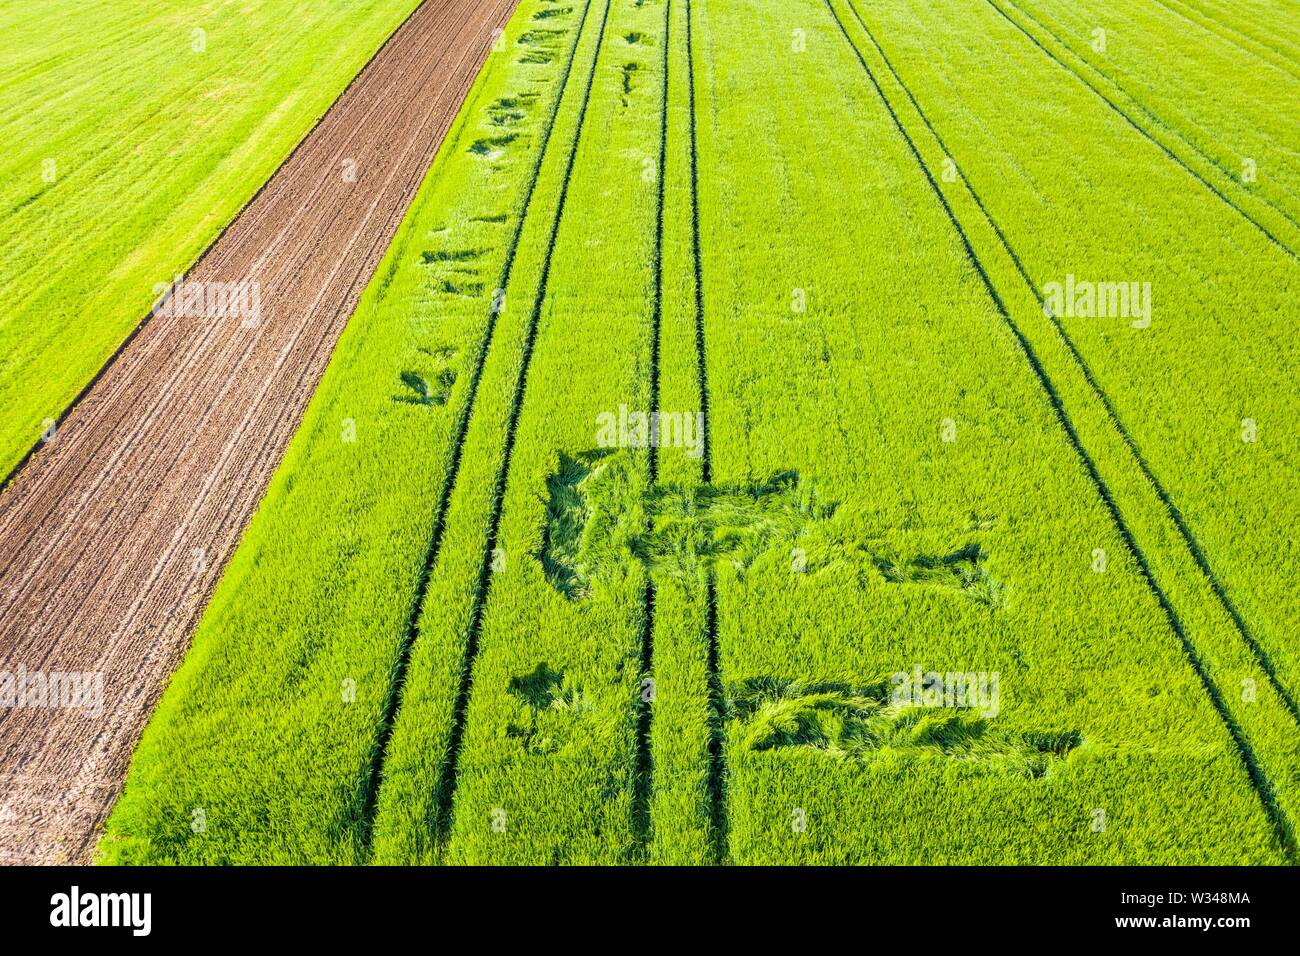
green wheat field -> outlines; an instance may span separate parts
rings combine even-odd
[[[102,863],[301,864],[1294,864],[1300,777],[1300,20],[1285,0],[520,0],[337,346],[323,380],[140,743],[97,853]],[[49,112],[87,83],[118,83],[133,112],[68,124],[80,175],[96,183],[65,205],[0,175],[0,203],[21,221],[0,270],[0,463],[10,467],[41,432],[40,409],[70,401],[153,301],[150,275],[183,269],[239,209],[414,2],[350,0],[289,17],[287,0],[230,23],[247,52],[216,104],[185,100],[194,76],[151,61],[131,39],[147,15],[92,3],[113,25],[95,75],[69,68]],[[27,131],[52,117],[23,108],[23,69],[54,39],[30,22],[24,54],[6,53],[0,117],[9,133],[0,170],[40,165]],[[66,273],[26,268],[77,244]],[[91,214],[99,193],[123,197],[115,215]]]

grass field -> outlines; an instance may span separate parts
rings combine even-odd
[[[1300,190],[1300,35],[1272,2],[956,0],[940,7],[911,0],[522,0],[338,346],[327,374],[143,739],[99,850],[108,863],[1295,863],[1300,800],[1297,477]]]
[[[241,3],[236,16],[226,0],[161,0],[145,4],[33,0],[0,9],[0,28],[7,40],[0,57],[0,134],[7,146],[0,160],[0,216],[5,238],[0,284],[6,307],[0,318],[0,476],[7,475],[82,390],[159,298],[158,290],[190,267],[412,9],[417,0],[345,0],[311,5],[275,0]]]

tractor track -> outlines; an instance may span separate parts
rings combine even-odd
[[[141,323],[63,418],[52,441],[23,460],[0,497],[0,671],[102,673],[104,706],[98,718],[70,708],[23,707],[0,710],[0,863],[84,862],[118,792],[135,742],[302,415],[343,327],[402,219],[490,48],[493,34],[513,12],[513,0],[450,0],[416,8],[184,278],[187,283],[249,281],[260,289],[260,322],[245,328],[237,317],[198,320],[157,314]],[[353,182],[342,174],[345,159],[356,164]]]
[[[671,0],[664,1],[660,139],[657,160],[655,236],[653,250],[649,375],[650,407],[652,413],[660,411],[661,393],[661,337],[663,306],[663,257],[665,193],[667,174],[668,104],[670,91]],[[650,807],[654,785],[654,765],[651,747],[653,692],[650,698],[640,697],[638,707],[636,745],[633,775],[633,823],[639,845],[644,849],[652,836]],[[647,572],[643,601],[643,619],[640,639],[641,651],[641,674],[653,683],[656,592],[654,581]],[[657,435],[653,434],[648,444],[647,469],[649,486],[653,487],[658,480],[659,468]],[[653,526],[653,516],[647,519]]]
[[[445,758],[445,770],[439,782],[433,824],[434,842],[444,846],[451,834],[459,762],[466,725],[474,670],[490,592],[492,556],[497,544],[519,421],[527,392],[528,374],[535,349],[549,282],[554,253],[563,219],[574,166],[582,140],[591,93],[605,43],[606,29],[613,0],[605,0],[589,69],[581,96],[573,139],[567,156],[553,219],[525,334],[500,464],[495,478],[489,527],[477,578],[468,631],[461,663],[459,683]],[[412,647],[421,637],[418,626],[411,640]],[[574,44],[581,42],[582,27]],[[394,719],[400,718],[400,706]]]
[[[420,575],[404,629],[401,653],[385,707],[383,722],[372,762],[365,817],[373,833],[383,769],[401,703],[412,650],[419,633],[419,619],[426,600],[434,568],[440,555],[453,493],[457,484],[469,429],[476,407],[479,387],[494,340],[500,310],[495,300],[489,308],[488,320],[475,362],[465,408],[456,428],[456,436],[447,473]],[[586,24],[592,0],[585,1],[575,32],[575,37],[563,70],[526,188],[496,288],[505,291],[509,286],[523,232],[533,208],[533,198],[550,146],[552,133],[565,95]]]
[[[706,486],[712,484],[712,437],[700,229],[697,112],[691,0],[685,0],[685,35],[688,111],[693,296],[697,373],[702,421],[701,438],[701,481]],[[726,708],[725,688],[721,669],[716,578],[712,572],[707,578],[705,598],[706,610],[705,638],[707,643],[707,664],[710,700],[709,776],[708,781],[715,862],[721,865],[728,862],[728,822],[726,792],[727,773],[725,752]]]

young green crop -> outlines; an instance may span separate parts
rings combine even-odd
[[[595,0],[570,10],[570,29],[576,32],[572,66],[555,118],[545,163],[539,168],[536,188],[520,240],[517,261],[507,284],[493,349],[486,356],[478,399],[462,443],[461,468],[447,501],[445,528],[422,604],[414,610],[409,667],[391,740],[385,751],[375,834],[375,859],[380,862],[432,862],[445,835],[450,798],[450,773],[472,656],[469,650],[483,602],[479,600],[494,565],[516,570],[528,558],[513,548],[492,555],[493,516],[504,488],[508,458],[507,438],[525,386],[527,356],[543,319],[544,275],[561,222],[571,169],[576,160],[607,13],[606,5]]]
[[[427,856],[429,835],[445,840],[446,862],[616,862],[633,858],[639,829],[637,716],[646,580],[640,565],[628,559],[585,600],[572,600],[548,581],[542,563],[548,480],[563,458],[595,449],[598,417],[623,405],[646,412],[651,404],[650,336],[654,321],[658,155],[663,76],[664,4],[599,4],[591,13],[599,47],[588,88],[564,105],[577,127],[575,155],[560,184],[561,206],[535,273],[541,278],[530,298],[508,296],[535,323],[510,382],[515,388],[503,428],[488,429],[491,445],[466,444],[469,459],[494,462],[494,495],[472,481],[456,489],[446,547],[424,610],[381,795],[380,832],[396,848]],[[413,816],[407,808],[414,794],[444,792],[455,782],[447,819]],[[626,559],[627,535],[646,522],[636,508],[610,533],[609,550]],[[426,700],[442,701],[468,678],[463,715],[440,712]],[[470,607],[447,596],[447,589],[472,573],[479,579]],[[620,491],[636,499],[647,481],[642,455]],[[520,691],[528,681],[544,684],[539,696]],[[402,787],[389,789],[389,773],[403,776]]]
[[[1300,253],[1300,157],[1291,146],[1289,133],[1300,117],[1294,104],[1300,97],[1300,70],[1293,59],[1280,58],[1267,47],[1231,41],[1173,8],[1143,3],[1062,3],[1057,0],[987,0],[1111,102],[1192,169],[1248,211],[1293,251]]]
[[[188,268],[280,163],[371,55],[416,6],[416,0],[356,0],[311,6],[276,0],[233,12],[220,0],[166,0],[142,5],[96,0],[74,4],[29,0],[0,10],[0,32],[6,39],[0,62],[0,134],[6,146],[0,161],[0,224],[6,254],[0,261],[0,287],[6,307],[0,318],[0,476],[6,475],[100,368],[159,297],[157,288]]]
[[[1265,58],[1295,74],[1295,65],[1300,56],[1300,26],[1291,15],[1293,11],[1287,0],[1160,0],[1160,5],[1176,15],[1184,22],[1178,28],[1185,29],[1184,24],[1193,24],[1209,32],[1226,44]]]

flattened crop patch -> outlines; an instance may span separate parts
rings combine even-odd
[[[795,540],[810,523],[831,516],[834,506],[822,501],[791,472],[745,488],[656,486],[647,489],[644,478],[624,453],[597,452],[561,457],[559,470],[548,479],[547,528],[540,559],[550,583],[573,600],[589,596],[593,583],[609,583],[622,577],[633,563],[640,563],[650,574],[698,579],[715,565],[726,561],[742,572],[762,553]]]
[[[778,473],[760,482],[742,486],[657,484],[650,486],[625,452],[589,451],[573,456],[561,455],[558,469],[548,478],[547,523],[539,558],[549,582],[573,601],[591,596],[594,586],[622,579],[633,564],[640,564],[650,576],[702,581],[717,565],[728,564],[743,576],[760,556],[778,551],[788,554],[797,546],[808,544],[807,573],[844,562],[887,583],[919,586],[941,590],[994,609],[1004,605],[1004,588],[987,572],[987,552],[976,542],[936,555],[922,553],[904,557],[880,543],[842,540],[838,533],[821,534],[838,508],[792,470]]]
[[[970,709],[922,707],[893,699],[891,682],[888,677],[860,687],[837,683],[804,684],[794,681],[764,677],[739,682],[731,688],[728,703],[730,717],[741,724],[736,738],[744,749],[758,751],[799,748],[840,760],[866,762],[886,753],[923,758],[943,758],[970,763],[989,772],[1034,779],[1044,776],[1055,762],[1065,759],[1083,741],[1077,730],[1019,733],[996,728],[991,721]]]
[[[529,673],[511,678],[508,689],[511,696],[516,699],[518,712],[507,726],[507,737],[519,742],[525,751],[531,754],[549,754],[558,750],[571,735],[575,718],[593,708],[580,689],[567,679],[564,673],[554,669],[546,662],[541,662]]]

